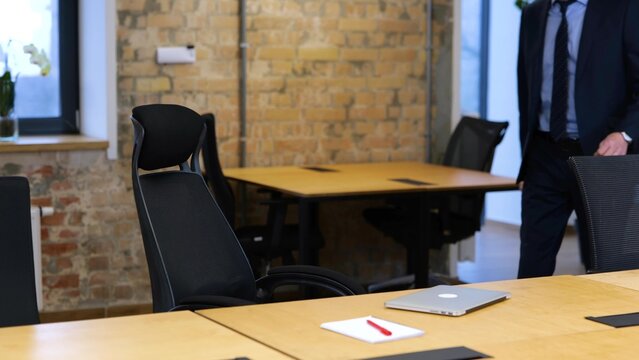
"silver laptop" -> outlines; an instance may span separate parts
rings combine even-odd
[[[510,293],[503,291],[488,290],[473,288],[444,285],[440,285],[429,288],[407,295],[396,298],[385,302],[385,307],[453,316],[460,316],[472,311],[495,303],[510,298]]]

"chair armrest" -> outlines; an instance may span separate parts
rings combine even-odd
[[[380,282],[371,284],[368,287],[368,293],[375,293],[392,291],[405,290],[414,288],[415,282],[415,274],[410,274],[400,277],[394,278]]]
[[[222,296],[204,295],[200,295],[196,296],[192,296],[181,299],[177,305],[168,311],[191,310],[191,311],[212,308],[235,306],[248,305],[256,304],[254,302],[239,298]]]
[[[282,266],[270,269],[267,275],[257,280],[256,284],[258,289],[258,299],[261,301],[270,299],[274,290],[281,286],[288,285],[305,285],[324,289],[330,291],[338,296],[365,294],[365,289],[358,283],[352,279],[338,272],[321,267],[304,265],[293,265],[289,266]]]

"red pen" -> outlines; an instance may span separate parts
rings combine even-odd
[[[391,336],[392,334],[392,332],[385,328],[381,326],[369,319],[367,319],[367,323],[379,331],[384,335],[387,336]]]

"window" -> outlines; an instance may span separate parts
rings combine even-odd
[[[78,0],[21,0],[0,2],[0,43],[5,54],[9,56],[8,63],[13,75],[18,75],[14,111],[19,120],[20,133],[24,135],[45,134],[78,133],[77,112],[79,107],[78,82]],[[29,63],[29,56],[22,51],[23,45],[33,44],[37,48],[45,51],[51,63],[51,72],[46,76],[41,76],[38,67]],[[0,70],[4,73],[4,61],[0,66]]]
[[[479,1],[461,1],[461,34],[462,38],[461,61],[461,110],[463,114],[474,115],[486,118],[487,112],[488,45],[489,0],[481,0]]]

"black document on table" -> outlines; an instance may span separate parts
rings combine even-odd
[[[586,319],[594,321],[608,325],[617,328],[624,327],[635,326],[639,325],[639,312],[635,312],[633,313],[629,313],[613,315],[605,316],[594,317],[590,316],[586,317]]]
[[[490,356],[484,354],[463,346],[458,347],[454,347],[431,350],[416,352],[392,355],[372,358],[366,360],[468,360],[475,359],[490,358]]]
[[[389,179],[392,181],[399,182],[410,185],[414,185],[418,186],[423,185],[432,185],[432,183],[425,182],[413,179],[407,178],[395,178],[393,179]]]
[[[338,170],[328,168],[320,167],[316,167],[310,166],[308,167],[302,167],[303,169],[320,172],[337,172]]]

